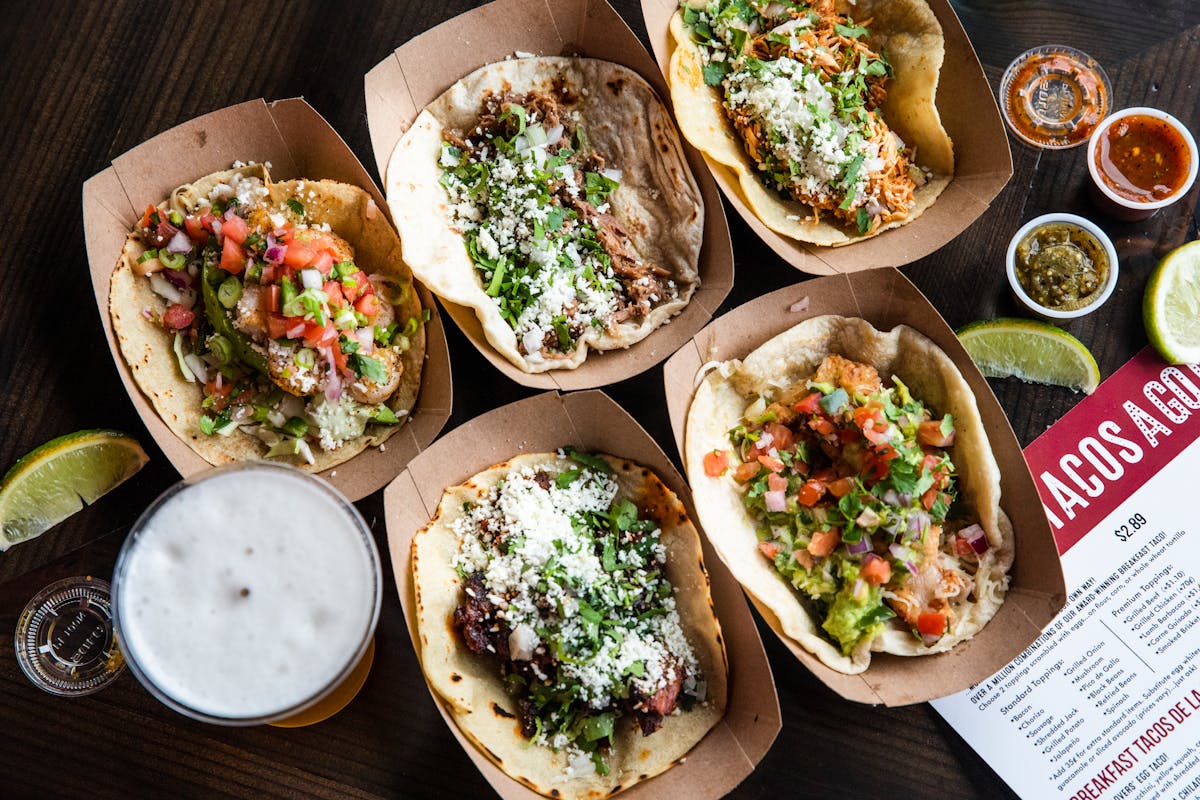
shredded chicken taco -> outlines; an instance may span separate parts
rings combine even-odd
[[[954,171],[953,145],[942,126],[934,101],[945,48],[941,27],[924,0],[812,0],[806,3],[757,0],[686,0],[670,24],[674,48],[667,73],[674,107],[683,135],[710,158],[734,171],[740,193],[753,212],[772,230],[800,241],[829,246],[849,244],[916,219],[946,187]]]
[[[357,187],[331,181],[272,181],[264,165],[249,165],[209,175],[175,190],[164,203],[149,205],[129,236],[111,280],[109,308],[120,349],[137,383],[171,430],[212,465],[253,458],[277,458],[313,471],[327,469],[388,438],[405,421],[417,398],[425,346],[424,315],[394,229],[368,193]]]
[[[1012,528],[999,505],[999,472],[971,390],[949,357],[927,339],[906,326],[882,333],[861,319],[827,316],[810,319],[764,343],[743,360],[719,363],[700,383],[687,416],[684,454],[700,517],[711,540],[744,588],[777,618],[778,629],[834,669],[851,674],[867,669],[872,651],[917,656],[945,651],[976,634],[998,610],[1006,592],[1014,549]]]
[[[576,368],[591,350],[623,349],[645,338],[685,307],[699,284],[698,262],[703,230],[703,205],[667,110],[644,80],[624,66],[591,59],[547,57],[515,59],[486,66],[459,81],[421,113],[395,149],[388,167],[388,197],[404,242],[404,255],[419,279],[445,300],[474,310],[492,347],[527,373]]]
[[[647,468],[610,456],[567,451],[524,455],[495,466],[446,491],[433,520],[413,538],[412,562],[422,667],[431,686],[444,703],[461,731],[506,773],[540,793],[559,798],[603,798],[664,771],[688,753],[722,717],[726,700],[727,664],[696,531],[678,498]]]

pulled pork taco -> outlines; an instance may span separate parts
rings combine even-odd
[[[664,771],[690,751],[722,717],[726,700],[727,663],[696,531],[679,499],[647,468],[612,456],[584,454],[568,449],[557,454],[526,454],[495,466],[445,491],[434,519],[412,539],[412,566],[420,643],[417,650],[425,675],[465,736],[510,776],[540,793],[559,798],[602,798]]]
[[[119,347],[137,383],[170,429],[212,465],[263,457],[280,459],[312,471],[325,470],[390,437],[413,408],[420,384],[425,342],[422,310],[395,231],[368,193],[357,187],[331,181],[271,181],[264,165],[250,165],[208,175],[175,190],[166,202],[149,206],[128,238],[111,280],[109,307]]]
[[[1012,527],[999,506],[1000,475],[971,390],[950,358],[928,339],[904,325],[884,334],[861,319],[821,316],[806,321],[762,344],[743,360],[719,363],[700,383],[687,415],[684,455],[699,515],[712,543],[745,589],[778,620],[777,629],[836,670],[852,675],[868,668],[872,651],[918,656],[945,651],[976,634],[997,611],[1005,596],[1014,549]]]
[[[443,300],[473,309],[491,346],[520,369],[531,373],[579,367],[590,350],[625,348],[641,340],[684,308],[699,284],[698,262],[703,230],[703,204],[667,110],[642,78],[621,65],[592,59],[543,57],[515,59],[485,66],[459,81],[421,112],[392,155],[388,170],[388,199],[404,242],[404,255],[417,277]]]
[[[711,159],[733,170],[742,199],[767,227],[794,240],[829,246],[846,245],[916,219],[947,186],[954,172],[953,148],[934,103],[945,48],[941,26],[924,0],[812,0],[808,2],[768,2],[764,0],[686,0],[671,22],[672,51],[668,71],[672,101],[683,135]]]

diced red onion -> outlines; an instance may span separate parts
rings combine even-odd
[[[236,212],[234,208],[231,207],[226,210],[223,216],[224,219],[227,220],[231,219],[233,216],[236,216]]]
[[[187,274],[180,271],[172,270],[165,270],[161,272],[172,285],[181,290],[190,288],[191,284],[191,279]]]
[[[764,431],[760,436],[760,437],[756,444],[757,449],[762,452],[768,452],[775,439],[771,433]]]
[[[852,593],[855,600],[861,601],[865,599],[867,594],[867,584],[860,578],[855,581]]]
[[[181,291],[171,284],[162,274],[162,272],[155,272],[150,275],[150,285],[153,291],[166,300],[171,303],[179,303],[182,299],[182,295]]]
[[[286,338],[293,339],[298,338],[303,335],[305,328],[305,323],[302,318],[301,320],[285,331]]]
[[[325,391],[325,397],[330,402],[338,402],[342,394],[342,382],[335,363],[331,347],[326,347],[321,349],[321,354],[328,365],[328,370]]]
[[[888,546],[889,551],[893,557],[902,562],[906,560],[908,552],[904,546],[897,543],[893,543]]]
[[[360,343],[364,355],[369,355],[374,348],[374,335],[373,328],[367,327],[356,329],[354,335],[356,340]]]
[[[970,544],[975,553],[980,554],[987,552],[989,545],[985,532],[979,524],[973,524],[959,531],[959,535]]]
[[[806,296],[800,300],[792,304],[789,308],[789,312],[794,313],[802,313],[808,310],[810,306],[810,298]]]
[[[223,235],[222,231],[223,225],[220,219],[214,219],[211,224],[211,226],[213,233],[218,245],[223,245]]]
[[[264,255],[265,260],[273,264],[277,265],[282,263],[286,255],[288,249],[287,245],[281,245],[277,244],[267,248]]]
[[[767,491],[763,495],[767,512],[781,512],[786,510],[786,497],[784,489],[775,491]]]
[[[215,389],[219,390],[223,388],[224,382],[224,376],[219,370],[216,374],[214,384]]]
[[[922,640],[926,646],[931,646],[941,639],[941,635],[922,634]]]
[[[894,507],[900,507],[900,496],[894,489],[888,489],[883,495],[881,499],[888,505]]]
[[[852,555],[860,555],[869,552],[873,549],[872,542],[868,534],[864,533],[858,542],[847,542],[845,545],[848,552]]]
[[[878,526],[882,519],[874,509],[868,507],[863,509],[861,513],[855,519],[856,524],[864,528],[872,528]]]
[[[185,254],[191,251],[192,245],[190,238],[182,231],[177,231],[172,237],[166,246],[166,250],[170,253],[177,254]]]
[[[930,519],[927,513],[918,509],[911,512],[908,519],[908,527],[907,532],[908,538],[918,538],[922,536],[929,525]]]

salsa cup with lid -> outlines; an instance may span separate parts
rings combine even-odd
[[[1185,125],[1168,113],[1148,107],[1131,107],[1112,114],[1098,126],[1088,142],[1087,161],[1092,183],[1092,195],[1100,210],[1116,219],[1132,221],[1148,218],[1162,208],[1172,204],[1187,193],[1195,180],[1200,159],[1194,137]]]
[[[1046,320],[1061,321],[1076,319],[1096,309],[1108,299],[1116,285],[1119,269],[1117,253],[1110,239],[1095,223],[1074,214],[1052,213],[1034,218],[1021,227],[1011,239],[1006,256],[1007,277],[1015,299],[1030,312]]]

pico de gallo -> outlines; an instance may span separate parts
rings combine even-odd
[[[927,645],[933,645],[954,629],[955,617],[950,601],[972,592],[972,567],[989,546],[983,528],[957,514],[955,468],[946,449],[954,444],[955,426],[950,413],[937,418],[896,376],[886,389],[874,367],[830,354],[812,377],[771,402],[761,397],[748,408],[741,423],[728,432],[733,451],[716,449],[704,457],[704,470],[711,478],[729,474],[743,493],[744,506],[757,523],[758,550],[791,585],[810,600],[825,633],[848,655],[877,636],[888,620],[898,618]]]
[[[145,248],[132,267],[168,305],[161,313],[147,307],[142,313],[174,334],[174,352],[182,378],[205,387],[198,427],[207,436],[226,436],[241,428],[267,444],[267,457],[293,456],[313,464],[313,445],[330,452],[363,433],[368,423],[394,425],[402,420],[386,403],[398,386],[404,369],[402,358],[423,319],[397,319],[395,305],[405,303],[412,286],[386,275],[367,275],[356,265],[353,248],[326,225],[308,217],[304,202],[304,182],[296,182],[294,195],[276,206],[264,181],[249,170],[230,174],[189,210],[148,205],[134,232]]]

